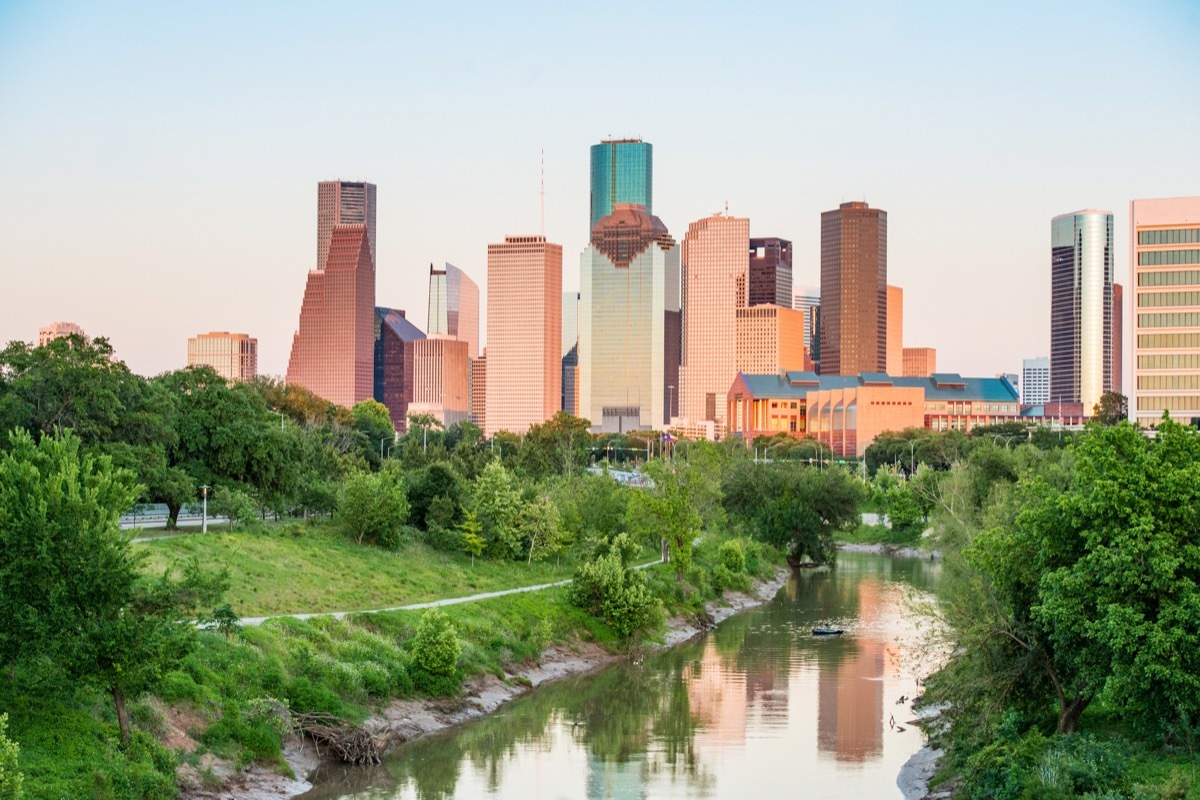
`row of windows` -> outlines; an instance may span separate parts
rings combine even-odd
[[[1186,389],[1195,390],[1200,389],[1200,375],[1194,374],[1187,374],[1183,375],[1169,375],[1139,376],[1137,381],[1138,389],[1147,390],[1182,390]]]
[[[1139,369],[1200,369],[1200,354],[1188,353],[1180,354],[1139,355],[1137,365]]]
[[[1137,307],[1171,307],[1200,305],[1200,291],[1191,291],[1153,292],[1138,294]]]
[[[1169,334],[1145,334],[1137,336],[1137,347],[1142,348],[1193,348],[1200,347],[1200,333],[1173,333]]]
[[[1150,411],[1167,410],[1171,411],[1200,409],[1200,396],[1194,395],[1186,395],[1170,397],[1138,397],[1137,410],[1142,411]]]
[[[1145,328],[1176,327],[1191,327],[1200,326],[1200,312],[1178,312],[1176,313],[1151,313],[1138,315],[1138,326]]]
[[[1183,244],[1200,243],[1200,228],[1190,228],[1186,229],[1139,231],[1138,236],[1138,245]]]
[[[1146,272],[1138,274],[1138,286],[1144,286],[1148,287],[1157,286],[1193,285],[1200,284],[1200,270],[1173,270],[1175,271]]]
[[[1200,263],[1200,249],[1189,249],[1185,250],[1138,252],[1138,266],[1194,264]]]

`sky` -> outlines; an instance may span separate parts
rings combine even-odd
[[[564,246],[564,289],[579,287],[579,255],[588,241],[588,148],[605,137],[639,136],[654,144],[654,212],[680,240],[690,223],[720,210],[751,218],[751,236],[779,236],[794,241],[794,285],[819,284],[819,216],[844,201],[863,200],[888,212],[888,283],[904,288],[904,345],[937,347],[939,370],[978,376],[1020,371],[1021,359],[1049,354],[1050,218],[1080,208],[1114,212],[1117,281],[1129,282],[1128,204],[1134,198],[1200,195],[1200,0],[1017,2],[832,2],[378,3],[49,3],[0,1],[0,342],[36,339],[37,328],[58,320],[76,321],[92,336],[107,336],[134,372],[151,375],[185,365],[187,337],[210,330],[238,330],[259,338],[259,372],[284,374],[308,270],[315,266],[317,182],[337,178],[378,184],[377,305],[400,308],[424,330],[429,264],[454,263],[486,289],[486,243],[540,231],[541,153],[545,163],[545,234]]]

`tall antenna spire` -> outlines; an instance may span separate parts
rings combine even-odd
[[[545,202],[544,163],[544,147],[541,151],[541,173],[540,196],[540,232],[543,238],[545,234],[544,223]]]

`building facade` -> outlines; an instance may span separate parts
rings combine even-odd
[[[86,339],[86,335],[81,327],[75,323],[62,321],[64,322],[54,322],[47,326],[40,327],[38,333],[38,346],[41,347],[56,339],[63,338],[73,335],[78,335]]]
[[[904,368],[903,323],[903,291],[900,287],[890,285],[886,287],[887,293],[886,351],[887,371],[891,374],[898,375],[903,374]]]
[[[691,421],[723,422],[725,411],[724,399],[729,382],[736,371],[737,309],[746,305],[738,289],[745,286],[749,257],[749,219],[716,214],[690,224],[681,249],[681,290],[682,356],[680,371],[680,416]]]
[[[751,374],[768,374],[783,371],[803,371],[808,369],[803,341],[805,318],[803,312],[771,305],[761,305],[753,307],[736,309],[736,322],[735,371]]]
[[[286,377],[287,383],[303,386],[329,402],[348,407],[374,396],[374,368],[375,272],[366,224],[346,224],[334,226],[330,237],[325,268],[309,272],[301,309],[298,329],[294,336]]]
[[[1110,389],[1122,395],[1126,394],[1123,381],[1124,329],[1124,293],[1122,284],[1114,283],[1112,289],[1112,352]]]
[[[1021,378],[1021,400],[1024,405],[1043,405],[1050,402],[1050,379],[1051,369],[1049,356],[1029,359],[1024,359]]]
[[[814,350],[812,332],[816,330],[816,311],[820,305],[820,288],[815,286],[800,286],[795,289],[792,308],[805,314],[805,328],[804,347],[812,354]]]
[[[561,410],[575,416],[579,414],[578,397],[578,351],[579,329],[579,292],[563,292],[562,331],[562,401]]]
[[[637,138],[605,140],[591,147],[590,182],[590,214],[589,231],[603,218],[613,213],[617,203],[630,203],[642,206],[648,214],[653,214],[652,192],[653,174],[653,146]]]
[[[749,251],[746,298],[747,306],[771,305],[787,308],[792,308],[792,242],[778,238],[755,238],[749,240]]]
[[[915,347],[911,348],[902,348],[902,377],[928,377],[937,372],[936,361],[936,348]]]
[[[590,242],[581,255],[579,333],[579,416],[590,420],[594,432],[620,432],[636,429],[660,429],[668,422],[668,410],[678,386],[678,361],[671,358],[672,340],[678,341],[679,299],[679,248],[661,221],[637,204],[618,203],[613,213],[594,226]]]
[[[412,343],[413,365],[412,399],[408,408],[409,414],[430,414],[446,427],[469,420],[470,411],[469,368],[469,346],[467,341],[443,335],[427,336]]]
[[[1112,386],[1113,215],[1108,212],[1089,209],[1053,217],[1051,228],[1051,403],[1081,403],[1090,410]]]
[[[257,339],[242,333],[218,332],[210,332],[187,339],[187,366],[203,365],[211,367],[220,375],[229,381],[249,382],[257,378]]]
[[[345,224],[365,224],[373,263],[377,261],[376,238],[376,185],[360,181],[354,182],[336,180],[318,182],[318,237],[316,270],[324,270],[334,227]]]
[[[407,414],[413,398],[414,366],[413,343],[425,338],[425,334],[406,319],[404,310],[375,307],[373,324],[373,398],[387,407],[394,429],[401,434],[407,430]]]
[[[485,430],[489,436],[501,430],[523,435],[532,424],[540,423],[554,416],[561,404],[562,247],[539,236],[506,236],[503,242],[488,244],[487,342],[488,346]]]
[[[427,336],[449,336],[467,343],[469,358],[478,357],[479,349],[479,287],[462,270],[447,262],[442,269],[436,269],[430,264]]]
[[[487,348],[484,348],[481,355],[472,361],[470,366],[471,372],[470,402],[469,419],[482,430],[486,430],[486,402],[487,380]]]
[[[1186,423],[1200,418],[1200,197],[1133,200],[1130,205],[1130,238],[1131,290],[1133,294],[1131,418],[1142,427],[1155,425],[1167,411],[1173,419]]]
[[[863,372],[884,372],[887,368],[887,214],[883,210],[871,208],[864,202],[848,202],[821,214],[821,264],[820,371],[822,375],[853,375]]]

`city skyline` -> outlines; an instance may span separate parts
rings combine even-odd
[[[573,265],[585,246],[590,147],[604,138],[637,137],[654,144],[654,214],[675,232],[729,202],[752,221],[750,235],[791,239],[795,285],[819,283],[819,213],[849,199],[889,211],[889,281],[906,289],[905,339],[939,349],[939,367],[971,375],[1018,370],[1022,358],[1047,351],[1050,286],[1044,258],[1046,220],[1069,208],[1113,208],[1116,280],[1128,274],[1130,200],[1197,195],[1200,175],[1188,134],[1200,127],[1200,110],[1183,106],[1170,126],[1141,126],[1118,102],[1150,84],[1166,94],[1185,92],[1200,67],[1197,10],[1180,2],[1049,8],[1034,6],[929,9],[925,17],[882,5],[867,9],[865,27],[849,9],[747,8],[718,24],[642,8],[646,24],[687,28],[647,57],[659,87],[591,108],[582,99],[611,84],[611,75],[578,53],[581,20],[576,12],[481,9],[460,29],[463,60],[394,89],[397,76],[416,74],[432,53],[431,34],[458,21],[449,9],[420,8],[403,27],[396,12],[376,8],[362,43],[373,67],[355,82],[323,71],[305,55],[350,32],[353,13],[332,20],[315,9],[295,9],[281,32],[270,8],[209,7],[204,14],[175,9],[8,6],[0,11],[0,103],[23,110],[0,134],[0,243],[9,265],[0,340],[29,339],[50,320],[71,319],[95,336],[106,336],[134,371],[150,375],[182,365],[185,339],[201,330],[243,330],[260,339],[259,372],[283,375],[306,271],[312,267],[311,184],[340,176],[380,185],[378,296],[422,328],[428,264],[450,261],[485,286],[486,243],[540,229],[540,151],[545,150],[545,236],[564,247],[563,288],[579,288]],[[713,76],[708,56],[765,24],[809,30],[814,45],[786,66],[752,55]],[[313,123],[313,109],[365,99],[361,134]],[[1094,79],[1075,90],[1069,122],[1062,117],[1057,75],[1085,65]],[[500,43],[535,20],[546,34],[544,51],[515,53]],[[768,100],[786,107],[778,126],[755,126],[739,110]],[[410,125],[413,113],[441,118],[440,125]],[[136,208],[137,246],[123,233]],[[979,296],[988,297],[988,314],[972,306]],[[1070,19],[1074,36],[1054,36]],[[1165,154],[1161,165],[1143,158],[1149,152]]]

